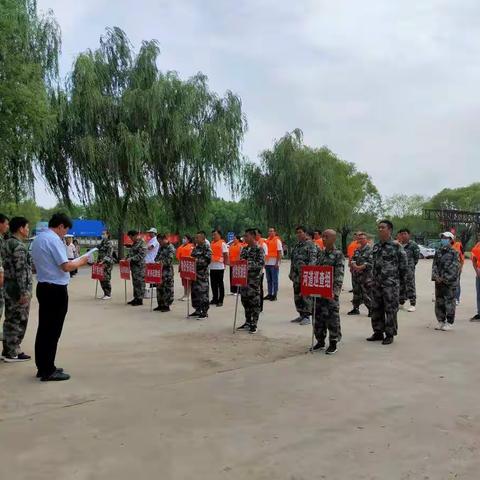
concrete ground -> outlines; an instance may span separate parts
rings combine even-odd
[[[94,284],[86,270],[73,279],[70,289],[70,307],[56,362],[73,375],[69,382],[42,383],[35,379],[34,363],[0,364],[0,480],[80,480],[150,478],[169,479],[281,479],[475,480],[480,478],[480,325],[467,321],[474,312],[474,270],[467,264],[462,280],[463,295],[454,332],[435,332],[429,261],[421,261],[417,276],[419,304],[417,313],[399,312],[400,331],[394,345],[388,347],[364,341],[371,331],[368,316],[347,317],[351,297],[348,277],[341,300],[343,340],[336,356],[306,353],[312,330],[288,322],[295,314],[286,263],[282,268],[279,302],[266,304],[258,335],[231,334],[235,297],[227,297],[224,308],[212,308],[208,321],[186,320],[184,302],[175,302],[172,314],[151,313],[148,306],[134,308],[124,305],[123,285],[114,271],[114,298],[109,303],[94,299]],[[25,352],[32,353],[38,307],[34,303],[24,347]],[[177,298],[182,286],[177,282]]]

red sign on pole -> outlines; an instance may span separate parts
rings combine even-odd
[[[231,266],[232,272],[231,285],[239,287],[246,286],[248,283],[248,264],[247,260],[240,260],[236,261],[232,261]]]
[[[325,298],[334,299],[333,284],[333,266],[302,266],[301,271],[301,295],[306,296],[319,296]]]
[[[192,257],[182,257],[180,260],[180,277],[185,280],[194,281],[196,280],[196,260]]]
[[[93,263],[95,264],[92,264],[92,269],[91,278],[95,280],[102,281],[104,280],[104,264],[97,263]]]
[[[162,278],[163,266],[161,263],[147,263],[145,267],[145,283],[156,284],[161,284],[163,280]]]
[[[119,264],[120,270],[120,278],[123,280],[130,280],[130,264],[128,260],[120,260]]]

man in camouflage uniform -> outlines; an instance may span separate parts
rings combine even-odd
[[[317,257],[317,247],[307,236],[306,228],[299,225],[296,229],[297,242],[292,249],[291,254],[291,261],[289,279],[293,282],[294,300],[297,311],[299,316],[291,321],[293,323],[298,323],[301,325],[306,325],[310,324],[310,316],[312,313],[312,301],[310,297],[303,297],[301,294],[301,267],[305,265],[313,265]]]
[[[256,229],[250,229],[245,231],[245,241],[247,245],[241,249],[240,260],[247,260],[248,264],[247,268],[248,274],[248,284],[240,288],[241,301],[244,308],[246,321],[244,325],[240,326],[237,330],[248,330],[251,335],[257,333],[257,325],[261,309],[261,285],[263,268],[265,264],[265,256],[263,247],[259,246],[256,241]]]
[[[372,290],[371,322],[374,334],[366,340],[371,341],[381,341],[385,346],[393,343],[394,337],[397,333],[398,328],[397,317],[399,306],[399,293],[402,284],[407,281],[408,270],[406,253],[401,245],[392,239],[393,224],[388,220],[381,220],[378,225],[379,242],[375,244],[372,250],[372,273],[373,277]]]
[[[0,269],[3,269],[2,251],[4,247],[5,242],[5,238],[4,238],[7,234],[9,227],[9,218],[3,214],[0,214]],[[3,287],[0,283],[0,326],[1,328],[1,323],[4,306],[4,292]],[[3,338],[3,332],[0,327],[0,342]]]
[[[133,243],[126,258],[130,261],[130,268],[131,272],[134,296],[134,299],[128,303],[133,306],[143,305],[143,300],[145,292],[145,257],[147,252],[147,248],[145,243],[137,231],[132,230],[127,233]]]
[[[173,262],[175,255],[175,248],[169,241],[167,236],[162,234],[157,236],[160,246],[154,261],[162,264],[162,283],[156,286],[157,292],[157,302],[158,306],[153,311],[167,312],[170,311],[170,306],[174,300],[174,273]]]
[[[113,255],[113,245],[110,238],[110,234],[107,230],[102,233],[102,239],[100,244],[98,247],[98,262],[104,265],[104,279],[100,283],[104,293],[104,297],[102,297],[102,300],[107,300],[111,299],[111,277],[112,267],[114,262]]]
[[[196,317],[200,320],[208,317],[209,301],[209,274],[208,267],[211,261],[211,251],[206,242],[206,234],[203,230],[197,233],[195,240],[195,246],[190,255],[196,260],[196,280],[192,282],[191,291],[192,306],[196,309],[189,317]]]
[[[3,347],[2,356],[5,362],[10,363],[30,360],[30,356],[19,350],[27,328],[32,291],[32,263],[30,254],[24,242],[29,237],[29,229],[28,220],[23,217],[13,217],[10,223],[11,235],[5,243],[2,254],[4,259],[4,283],[5,305],[5,319],[3,327]]]
[[[350,268],[354,279],[353,286],[353,301],[352,299],[353,309],[346,315],[359,315],[360,313],[359,307],[363,302],[368,310],[370,316],[371,304],[372,270],[371,260],[372,248],[368,241],[367,235],[363,232],[358,232],[356,237],[359,245],[352,257],[350,264]]]
[[[417,244],[410,239],[410,231],[407,229],[403,229],[398,231],[398,237],[407,255],[408,269],[408,276],[406,284],[403,287],[400,292],[400,305],[402,309],[407,299],[410,301],[410,307],[406,310],[409,312],[416,312],[416,293],[415,270],[420,257],[420,250]]]
[[[438,323],[436,330],[448,331],[452,330],[455,317],[456,303],[456,292],[461,263],[458,251],[453,248],[455,237],[451,232],[446,232],[441,235],[441,247],[436,251],[432,267],[432,279],[435,283],[435,312]]]
[[[342,252],[335,247],[336,235],[335,230],[327,229],[322,234],[324,250],[318,250],[316,265],[333,267],[333,286],[334,298],[314,298],[315,304],[314,332],[317,343],[312,350],[319,350],[325,348],[325,340],[328,328],[329,336],[329,345],[325,353],[328,354],[334,354],[337,350],[337,343],[341,338],[341,331],[339,311],[339,298],[342,288],[344,276],[345,260]]]

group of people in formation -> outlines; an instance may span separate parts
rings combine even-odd
[[[201,320],[207,318],[210,306],[222,307],[225,295],[224,278],[225,269],[230,263],[241,259],[247,262],[248,281],[244,287],[230,287],[230,294],[240,295],[245,312],[245,322],[238,329],[255,335],[264,300],[276,302],[279,288],[279,270],[283,255],[283,244],[274,228],[269,228],[267,239],[258,228],[247,229],[243,237],[238,236],[228,245],[219,230],[213,230],[210,242],[204,231],[199,231],[194,239],[186,235],[177,250],[169,241],[169,237],[151,228],[146,243],[137,231],[128,231],[132,244],[126,257],[129,261],[134,295],[129,305],[141,306],[147,293],[145,282],[145,264],[158,262],[162,264],[162,283],[149,286],[150,295],[156,287],[157,312],[169,312],[174,299],[174,258],[193,257],[196,261],[196,280],[183,283],[183,301],[190,295],[194,310],[189,316]],[[39,302],[39,322],[35,345],[37,376],[44,381],[69,379],[69,375],[54,364],[58,344],[68,307],[67,288],[71,273],[90,262],[88,257],[69,258],[63,239],[73,224],[67,215],[58,213],[50,219],[48,230],[37,235],[29,251],[25,242],[29,236],[29,221],[23,217],[8,218],[0,213],[0,313],[5,300],[2,359],[8,363],[30,360],[30,356],[22,351],[21,345],[27,327],[32,290],[32,255],[37,273],[37,298]],[[419,258],[419,248],[410,238],[410,231],[402,228],[393,239],[393,225],[388,219],[378,222],[378,241],[373,245],[367,234],[358,231],[348,249],[348,267],[352,275],[353,293],[353,308],[348,315],[359,315],[362,303],[367,307],[373,332],[366,340],[391,345],[398,332],[397,312],[409,302],[408,312],[416,311],[415,269]],[[295,231],[297,240],[290,253],[291,258],[289,276],[293,284],[294,304],[299,315],[291,321],[303,326],[312,323],[316,340],[313,351],[325,349],[326,354],[334,354],[342,337],[339,309],[339,298],[342,290],[346,263],[342,252],[336,246],[337,235],[333,229],[311,231],[299,225]],[[444,232],[433,261],[432,280],[435,285],[435,312],[438,323],[437,330],[452,331],[459,295],[459,281],[465,258],[463,250],[451,232]],[[301,268],[308,265],[329,266],[333,268],[333,298],[301,296]],[[112,299],[111,274],[114,261],[114,250],[109,231],[104,231],[98,250],[98,263],[104,264],[104,277],[101,283],[105,300]],[[480,234],[470,256],[476,274],[477,312],[471,320],[480,322]],[[264,296],[263,287],[264,275],[267,279],[268,291]]]

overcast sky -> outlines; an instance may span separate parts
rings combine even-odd
[[[475,0],[404,0],[397,2],[382,0],[298,0],[294,2],[281,0],[38,0],[39,10],[53,9],[63,33],[62,72],[68,72],[77,53],[97,46],[99,37],[107,26],[118,26],[125,30],[136,48],[143,39],[158,39],[161,48],[160,69],[177,71],[184,79],[200,71],[208,75],[210,87],[222,95],[228,88],[241,96],[249,127],[242,150],[251,160],[286,132],[298,127],[303,130],[306,143],[312,146],[326,145],[342,158],[355,163],[359,169],[369,173],[382,194],[405,193],[432,194],[445,187],[461,186],[478,180],[480,133],[480,2]],[[40,204],[53,204],[52,199],[39,184],[36,197]]]

